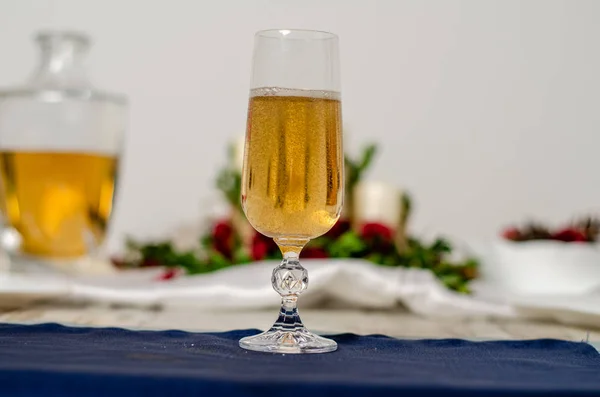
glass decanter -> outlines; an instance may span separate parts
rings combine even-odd
[[[56,269],[71,270],[90,267],[90,258],[97,258],[106,235],[106,230],[112,212],[119,161],[127,119],[127,102],[125,96],[112,94],[95,89],[88,79],[84,65],[84,59],[90,47],[90,39],[84,34],[72,32],[42,32],[35,37],[40,51],[39,66],[25,86],[0,91],[0,207],[4,219],[2,240],[11,260],[11,269]]]

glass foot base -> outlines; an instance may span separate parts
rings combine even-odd
[[[284,255],[283,263],[273,270],[271,281],[273,287],[282,297],[282,303],[277,320],[269,330],[260,334],[243,338],[239,342],[240,347],[255,351],[286,354],[321,353],[331,352],[337,350],[337,342],[314,334],[306,329],[301,320],[297,308],[298,295],[306,290],[308,282],[308,274],[299,262],[297,253],[289,251]],[[301,248],[307,241],[296,244]],[[281,246],[282,241],[275,241]]]
[[[337,342],[314,334],[303,328],[291,330],[285,330],[272,328],[270,330],[257,335],[242,338],[239,342],[240,347],[250,350],[264,352],[288,354],[319,353],[331,352],[337,350]]]

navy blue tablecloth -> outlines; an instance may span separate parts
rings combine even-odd
[[[180,331],[142,332],[111,328],[74,328],[51,324],[29,326],[0,324],[0,396],[46,396],[84,397],[89,396],[132,397],[137,396],[306,396],[310,397],[333,396],[581,396],[600,395],[600,355],[588,344],[553,340],[474,342],[453,339],[437,340],[402,340],[381,336],[334,335],[339,347],[338,352],[313,355],[278,355],[245,351],[238,347],[238,338],[258,332],[254,330],[235,331],[223,333],[188,333]]]

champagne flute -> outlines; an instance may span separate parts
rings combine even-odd
[[[300,252],[309,241],[327,232],[338,220],[342,207],[344,190],[338,40],[337,36],[331,33],[317,31],[280,29],[257,32],[255,38],[252,80],[249,104],[242,183],[242,205],[248,221],[259,232],[274,239],[283,254],[283,262],[272,271],[272,287],[282,296],[282,305],[278,319],[267,332],[241,339],[240,346],[245,349],[279,353],[322,353],[336,350],[337,342],[311,333],[304,327],[297,310],[298,297],[308,286],[308,274],[299,261]]]

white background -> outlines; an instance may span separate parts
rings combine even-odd
[[[0,87],[26,80],[37,59],[31,36],[39,28],[77,29],[89,32],[96,42],[89,57],[90,72],[97,86],[127,93],[132,103],[129,134],[110,246],[115,249],[126,233],[145,238],[161,236],[182,223],[195,221],[206,209],[206,198],[211,195],[215,172],[223,163],[226,143],[244,134],[253,34],[256,30],[276,27],[325,29],[340,34],[344,116],[347,148],[353,151],[368,141],[380,142],[381,151],[370,178],[391,182],[411,191],[416,203],[413,230],[465,238],[493,236],[504,225],[530,217],[555,223],[600,207],[600,41],[600,1],[504,0],[438,1],[298,0],[168,0],[0,0]]]

